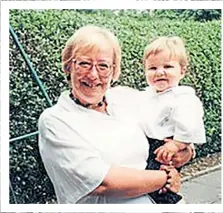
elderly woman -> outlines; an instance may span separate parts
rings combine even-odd
[[[57,198],[59,203],[120,203],[124,204],[137,203],[141,203],[148,204],[154,201],[146,194],[164,187],[174,192],[179,191],[180,185],[180,178],[178,173],[175,168],[165,166],[159,171],[145,170],[149,146],[146,138],[139,126],[125,115],[125,111],[120,105],[116,103],[114,95],[107,95],[112,81],[118,80],[120,72],[120,64],[121,56],[120,47],[116,37],[110,32],[104,29],[94,26],[87,26],[79,29],[68,41],[63,51],[62,56],[63,68],[67,75],[71,89],[62,93],[56,105],[45,110],[41,115],[39,121],[39,147],[42,159],[48,174],[54,186]],[[179,164],[186,163],[191,156],[189,151],[178,155],[181,160],[175,161]]]

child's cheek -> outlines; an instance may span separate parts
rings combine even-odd
[[[150,85],[153,85],[153,81],[152,78],[153,80],[153,75],[149,73],[147,73],[146,76],[147,83]]]

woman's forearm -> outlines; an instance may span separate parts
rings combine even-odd
[[[161,188],[165,185],[167,179],[167,175],[165,171],[142,170],[132,169],[133,168],[117,167],[111,167],[108,173],[104,179],[101,185],[94,190],[91,194],[96,195],[101,195],[119,197],[126,198],[135,197],[152,192]]]

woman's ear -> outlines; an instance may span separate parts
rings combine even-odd
[[[67,74],[66,78],[68,82],[69,81],[71,80],[71,74],[69,74],[71,73]]]

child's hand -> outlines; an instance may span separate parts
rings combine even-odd
[[[156,160],[167,165],[170,165],[171,163],[172,158],[179,150],[178,146],[176,145],[174,140],[164,139],[164,140],[166,143],[162,146],[161,146],[154,151],[154,154],[156,154]]]
[[[173,162],[174,167],[176,168],[181,167],[187,163],[193,158],[195,150],[194,152],[194,149],[189,145],[187,146],[186,147],[186,148],[182,150],[173,156],[172,160]]]

